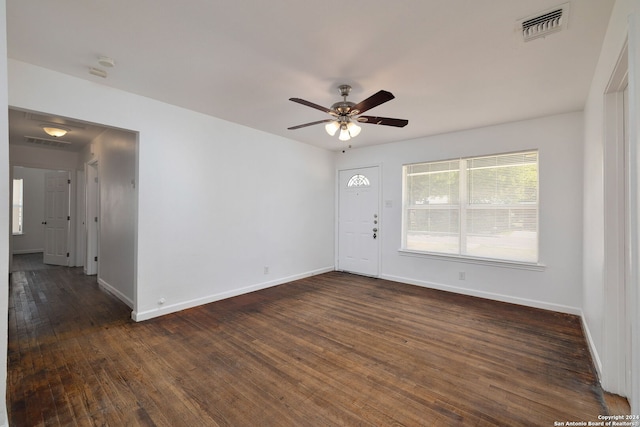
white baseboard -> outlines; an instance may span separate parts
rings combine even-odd
[[[382,275],[381,278],[387,280],[440,290],[493,300],[531,307],[554,311],[581,316],[582,312],[580,308],[530,299],[515,297],[507,295],[481,291],[474,289],[464,288],[431,282],[412,279],[404,277],[389,275]]]
[[[43,253],[44,251],[44,249],[24,249],[20,250],[14,250],[13,249],[12,254],[17,255],[26,254],[39,253]]]
[[[97,279],[98,283],[101,288],[113,295],[119,299],[133,309],[134,307],[133,300],[125,295],[123,293],[100,278]]]
[[[589,328],[586,322],[585,318],[582,313],[580,315],[582,323],[583,332],[584,332],[591,355],[593,361],[595,365],[596,370],[598,377],[598,381],[601,382],[603,370],[603,366]]]
[[[336,269],[332,266],[277,279],[219,293],[175,304],[160,307],[155,309],[142,311],[132,311],[132,319],[137,322],[151,319],[157,317],[191,308],[221,300],[264,289],[293,281],[329,272]]]

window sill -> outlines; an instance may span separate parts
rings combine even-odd
[[[543,271],[546,269],[546,265],[539,263],[533,263],[505,260],[501,260],[450,254],[440,254],[427,252],[415,251],[404,249],[399,249],[398,251],[401,256],[408,256],[413,257],[434,259],[443,261],[458,262],[481,265],[498,267],[519,269],[535,271]]]
[[[24,233],[12,233],[12,236],[23,236],[26,234]]]

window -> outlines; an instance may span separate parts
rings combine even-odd
[[[403,166],[403,249],[413,251],[524,262],[538,262],[538,153],[534,151],[407,165]]]
[[[370,182],[368,178],[366,176],[359,174],[358,174],[351,177],[347,185],[347,187],[351,188],[352,187],[366,187],[370,186]]]
[[[13,193],[12,216],[12,234],[23,234],[23,179],[13,179]]]

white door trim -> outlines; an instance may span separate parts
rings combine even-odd
[[[629,364],[631,359],[630,316],[630,307],[626,304],[629,300],[631,269],[630,225],[632,220],[630,216],[630,208],[632,201],[630,175],[631,168],[629,151],[628,132],[625,128],[625,113],[626,109],[624,92],[628,83],[628,49],[625,43],[604,95],[604,213],[604,221],[603,320],[603,333],[601,382],[605,390],[627,397],[630,392]]]
[[[86,181],[85,190],[86,194],[85,201],[86,205],[85,212],[85,272],[86,275],[98,275],[99,271],[99,226],[100,216],[99,177],[98,160],[93,160],[85,163],[85,173]],[[98,257],[98,261],[95,261],[95,257]]]

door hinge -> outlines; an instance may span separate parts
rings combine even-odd
[[[98,257],[96,255],[94,258],[95,263],[96,262],[98,261]]]
[[[94,222],[98,223],[96,222],[98,222],[98,217],[94,217]]]
[[[67,183],[68,181],[68,184],[71,184],[71,179],[68,179]]]
[[[68,251],[66,254],[67,259],[69,257],[70,255],[70,254]]]
[[[68,222],[71,218],[70,216],[67,216],[67,217]]]

